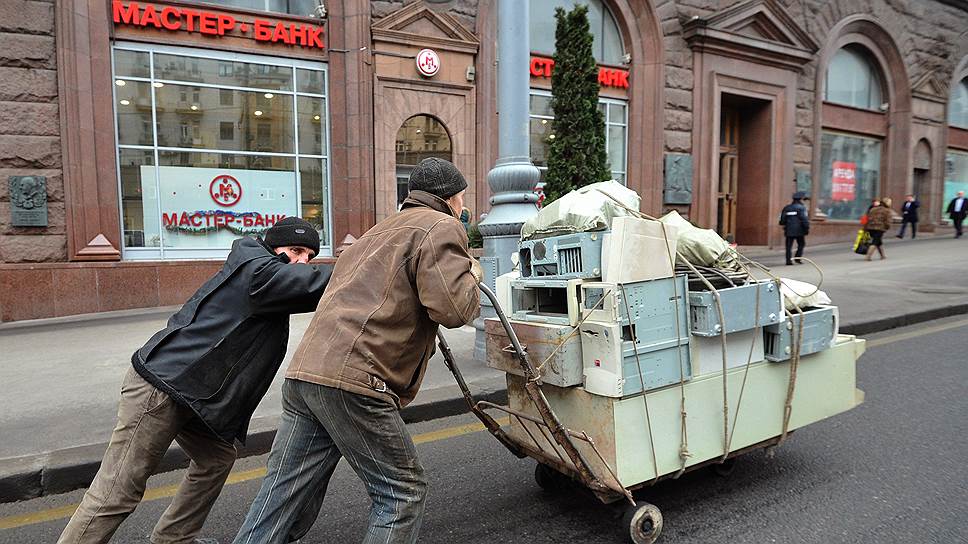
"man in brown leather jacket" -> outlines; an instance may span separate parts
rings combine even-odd
[[[365,484],[372,501],[366,543],[412,543],[417,541],[427,484],[415,447],[398,411],[415,398],[433,350],[438,324],[452,329],[473,321],[479,311],[480,266],[468,253],[466,232],[458,219],[467,183],[453,163],[432,157],[421,162],[409,177],[409,194],[400,211],[371,228],[339,257],[325,294],[287,372],[283,392],[284,411],[268,462],[268,472],[235,542],[250,544],[284,543],[295,521],[319,506],[339,457],[344,457]]]

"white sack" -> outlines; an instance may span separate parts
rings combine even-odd
[[[677,211],[671,211],[659,220],[666,224],[677,228],[678,234],[678,251],[682,258],[694,265],[699,266],[713,267],[730,270],[739,269],[735,256],[728,243],[713,230],[698,228],[680,216]]]
[[[809,283],[787,278],[780,278],[781,284],[781,292],[786,310],[792,311],[796,308],[801,308],[814,307],[824,305],[830,305],[832,301],[826,293],[820,290],[814,285]]]
[[[613,180],[588,185],[568,193],[541,209],[538,214],[525,222],[520,235],[523,240],[539,237],[555,236],[574,233],[609,229],[613,218],[631,215],[623,206],[638,211],[640,203],[640,196],[632,190]]]

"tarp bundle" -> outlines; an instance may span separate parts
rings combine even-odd
[[[680,216],[675,210],[660,218],[661,222],[677,228],[678,252],[681,258],[696,266],[712,267],[727,270],[736,270],[740,268],[735,252],[730,248],[728,243],[714,231],[710,229],[702,229],[693,225]]]
[[[613,180],[586,185],[564,195],[540,210],[538,214],[524,223],[521,234],[523,240],[591,231],[609,229],[613,218],[634,215],[624,208],[638,211],[640,203],[640,197],[636,192]]]

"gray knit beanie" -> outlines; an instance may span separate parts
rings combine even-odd
[[[446,199],[467,188],[467,183],[464,177],[454,164],[446,160],[435,158],[428,158],[421,161],[411,173],[408,185],[409,191],[424,191]]]

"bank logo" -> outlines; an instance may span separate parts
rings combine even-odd
[[[238,203],[242,195],[242,190],[241,185],[237,179],[229,175],[218,175],[212,181],[210,185],[210,194],[213,200],[218,204],[225,207],[230,207]]]
[[[424,77],[431,77],[437,74],[440,68],[440,60],[438,54],[434,51],[430,49],[423,49],[417,54],[416,61],[418,70]]]

